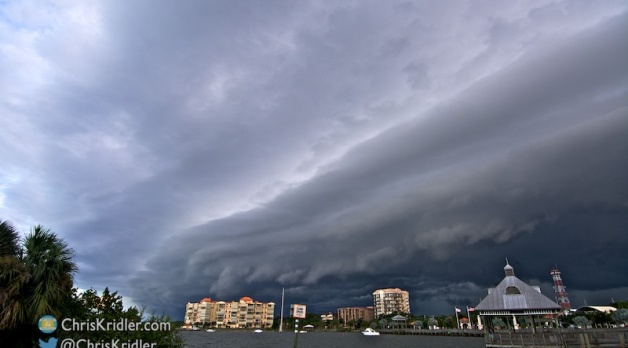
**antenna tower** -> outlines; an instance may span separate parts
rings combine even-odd
[[[557,304],[564,310],[562,311],[567,311],[571,309],[571,304],[569,299],[567,295],[566,288],[563,283],[561,277],[561,273],[558,269],[556,265],[555,265],[550,274],[552,275],[553,281],[553,288],[555,292],[555,296]]]

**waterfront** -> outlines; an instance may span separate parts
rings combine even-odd
[[[456,347],[481,348],[485,347],[483,338],[473,337],[421,336],[405,335],[386,335],[366,337],[357,332],[346,333],[334,332],[311,332],[304,334],[300,334],[298,340],[298,348],[335,348],[358,347],[367,348],[372,347],[395,348],[413,347],[432,348],[452,348]],[[256,348],[277,348],[284,347],[289,348],[293,347],[295,334],[291,332],[280,333],[276,332],[265,332],[258,334],[248,331],[229,331],[225,330],[212,333],[208,333],[204,331],[185,331],[181,333],[186,342],[186,347],[190,348],[213,347]]]

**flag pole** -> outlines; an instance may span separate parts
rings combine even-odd
[[[283,324],[283,318],[284,304],[284,300],[285,288],[282,288],[282,297],[281,306],[280,321],[279,330],[280,334],[282,332]]]

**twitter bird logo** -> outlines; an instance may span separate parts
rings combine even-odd
[[[53,337],[49,338],[48,342],[42,341],[44,340],[39,339],[39,344],[40,348],[56,348],[57,343],[58,339]]]

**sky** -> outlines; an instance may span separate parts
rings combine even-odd
[[[324,313],[342,307],[372,305],[372,291],[394,286],[409,291],[411,311],[416,314],[453,314],[453,307],[474,306],[502,279],[507,257],[517,276],[553,298],[550,269],[557,264],[574,307],[628,300],[628,45],[628,3],[624,1],[146,1],[15,1],[0,1],[0,220],[11,221],[24,235],[38,223],[54,231],[73,248],[79,269],[74,281],[80,289],[108,287],[124,296],[125,301],[182,320],[186,304],[206,297],[230,301],[244,296],[280,304],[282,287],[286,292],[286,303],[306,303],[309,312]]]

